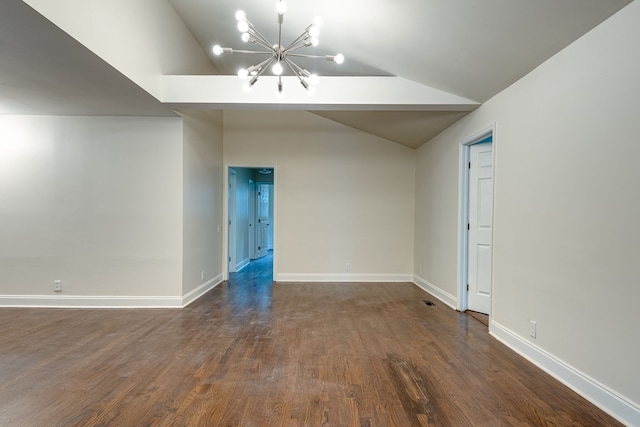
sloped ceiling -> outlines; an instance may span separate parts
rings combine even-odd
[[[290,0],[283,26],[283,40],[291,40],[318,15],[324,17],[317,54],[343,53],[347,59],[339,69],[331,63],[320,63],[322,74],[355,75],[394,75],[482,103],[507,87],[630,2],[626,0],[482,0],[406,0],[399,2],[384,0]],[[215,44],[241,49],[254,46],[241,41],[234,16],[237,9],[242,9],[257,28],[271,40],[277,40],[275,0],[169,0],[222,74],[235,74],[240,66],[254,59],[242,55],[214,56],[210,48]]]
[[[1,0],[0,5],[0,114],[51,115],[113,115],[136,116],[176,116],[176,114],[104,61],[20,0]]]
[[[315,114],[395,142],[413,148],[417,148],[429,139],[448,127],[468,113],[457,111],[316,111]]]
[[[273,108],[306,109],[324,117],[411,147],[417,147],[497,93],[501,91],[629,3],[629,0],[546,0],[528,1],[498,0],[408,0],[401,2],[374,0],[290,0],[283,27],[283,41],[293,39],[318,14],[324,18],[320,45],[313,54],[343,53],[347,59],[340,68],[328,62],[304,64],[323,75],[350,76],[384,76],[390,79],[399,78],[467,100],[440,108],[428,99],[409,108],[395,98],[410,94],[385,92],[385,82],[358,90],[390,98],[386,107],[378,105],[374,110],[332,99],[318,101],[316,106],[271,100],[248,105],[239,94],[234,108]],[[152,96],[121,66],[95,48],[95,39],[102,35],[100,45],[112,44],[135,59],[137,43],[126,43],[112,34],[127,34],[117,27],[109,31],[92,24],[81,0],[66,0],[54,6],[46,0],[3,0],[0,4],[0,114],[137,115],[173,115],[171,109],[181,105],[180,93],[169,103],[156,93]],[[211,46],[219,44],[239,49],[245,48],[235,27],[234,12],[240,8],[266,37],[276,39],[275,1],[253,0],[167,0],[196,43],[220,75],[233,75],[239,67],[251,65],[254,58],[238,54],[216,57],[211,52]],[[129,13],[125,22],[141,24],[155,15],[144,13],[144,7],[153,7],[150,0],[136,0],[136,16],[130,16],[131,3],[115,0],[108,3],[112,13]],[[228,108],[213,95],[197,104],[197,108]],[[200,80],[189,80],[192,92],[197,92]],[[64,30],[45,19],[24,3],[28,3]],[[96,26],[93,45],[85,36]],[[70,24],[83,27],[84,33],[74,33]],[[299,87],[287,87],[286,91],[303,90]],[[183,70],[185,79],[189,79],[190,70]],[[157,53],[163,49],[158,41]],[[191,74],[203,74],[194,69]]]

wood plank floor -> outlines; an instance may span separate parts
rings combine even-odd
[[[412,284],[299,284],[272,283],[264,258],[185,309],[68,310],[64,309],[0,309],[0,426],[504,426],[612,426],[620,424],[489,336],[485,326],[467,315],[453,311]],[[435,302],[434,307],[424,304],[425,298]]]

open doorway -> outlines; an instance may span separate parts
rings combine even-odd
[[[229,166],[228,171],[228,202],[227,213],[228,223],[227,242],[228,278],[232,279],[232,275],[240,273],[251,267],[252,271],[258,264],[260,268],[260,276],[268,276],[273,277],[275,240],[275,167],[239,167]]]

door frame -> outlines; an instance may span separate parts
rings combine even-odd
[[[273,169],[273,193],[274,213],[273,220],[274,240],[273,263],[273,280],[276,281],[278,268],[277,259],[277,221],[278,217],[277,213],[278,181],[277,165],[270,165],[260,164],[256,165],[236,164],[225,164],[223,171],[223,223],[228,224],[229,218],[229,177],[230,169],[239,168],[246,168],[257,169],[266,168]],[[228,280],[229,276],[229,264],[227,261],[229,257],[229,226],[223,228],[222,254],[223,276],[223,280]]]
[[[229,167],[226,174],[228,181],[225,185],[228,191],[226,195],[227,205],[225,212],[225,221],[227,233],[226,232],[227,238],[224,245],[227,249],[227,254],[224,259],[228,261],[222,263],[227,266],[227,273],[231,273],[236,271],[235,265],[237,265],[236,256],[237,231],[236,226],[236,171]]]
[[[470,146],[475,144],[485,139],[490,136],[492,137],[493,175],[493,191],[494,195],[493,199],[492,222],[492,241],[493,243],[495,208],[496,144],[496,123],[494,122],[477,132],[461,140],[459,146],[459,176],[458,243],[458,282],[457,309],[462,312],[468,310],[468,294],[467,290],[468,270],[468,246],[469,242],[467,225],[469,220],[469,171],[468,164],[470,160]],[[491,308],[489,316],[491,317],[493,312],[493,276],[492,274],[491,293]],[[493,266],[494,262],[493,252],[494,246],[492,242],[491,248],[491,268],[494,272]]]

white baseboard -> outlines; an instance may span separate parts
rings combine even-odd
[[[280,282],[411,282],[411,275],[399,274],[353,274],[349,273],[331,274],[323,274],[291,273],[280,273],[276,275],[275,281]]]
[[[204,295],[212,289],[218,285],[223,282],[223,278],[222,273],[206,282],[197,288],[189,292],[182,297],[182,303],[181,307],[185,307]]]
[[[92,296],[70,295],[0,295],[0,307],[18,307],[41,308],[182,308],[182,298],[174,296]]]
[[[630,426],[640,426],[640,406],[621,396],[583,373],[516,334],[512,331],[492,320],[489,326],[489,333],[504,344],[585,398],[624,424]]]
[[[419,277],[414,275],[413,278],[413,283],[427,292],[431,294],[437,298],[444,303],[451,307],[452,309],[457,310],[457,298],[436,286],[425,280]]]
[[[245,259],[236,264],[236,268],[235,272],[238,272],[248,265],[249,265],[250,261],[251,261],[250,258],[245,258]]]
[[[101,296],[65,295],[61,294],[53,295],[0,295],[0,307],[47,308],[172,308],[182,308],[196,300],[222,282],[222,275],[218,275],[190,292],[181,297],[177,296]]]

